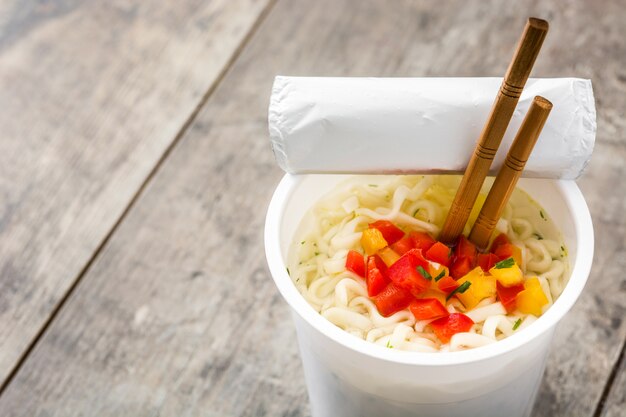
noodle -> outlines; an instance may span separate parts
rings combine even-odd
[[[351,180],[317,203],[309,213],[311,228],[302,231],[290,251],[289,267],[295,284],[309,304],[325,318],[355,336],[384,347],[402,350],[423,352],[454,351],[482,346],[499,340],[523,329],[537,319],[533,316],[516,311],[508,315],[502,304],[493,297],[482,300],[476,307],[469,311],[456,299],[451,300],[447,308],[451,313],[462,312],[475,322],[470,331],[455,334],[447,344],[442,344],[429,325],[432,320],[416,320],[408,308],[384,318],[369,297],[364,279],[345,269],[347,251],[358,249],[363,230],[376,220],[389,220],[407,231],[411,230],[424,231],[436,236],[442,226],[458,185],[459,178],[447,176],[385,176]],[[567,252],[558,231],[542,209],[522,191],[515,190],[497,225],[495,234],[502,231],[522,252],[522,269],[525,276],[537,276],[548,301],[543,310],[549,308],[562,291],[567,281],[568,271]],[[464,233],[467,234],[477,214],[474,209]]]

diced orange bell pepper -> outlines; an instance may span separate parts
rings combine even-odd
[[[537,277],[528,278],[524,283],[524,290],[518,293],[516,299],[516,304],[519,311],[526,314],[531,314],[538,317],[542,314],[542,307],[548,303],[548,300]]]
[[[470,281],[470,286],[462,293],[457,292],[456,295],[461,301],[465,307],[469,310],[473,309],[479,302],[485,298],[493,296],[496,294],[496,281],[494,277],[485,275],[481,267],[477,267],[456,282],[461,286],[467,281]]]
[[[509,262],[511,266],[501,267],[507,263],[507,260],[496,263],[488,272],[497,279],[503,286],[508,287],[519,284],[523,282],[523,274],[521,270],[518,265],[514,262]],[[512,258],[509,258],[509,261],[512,261]]]
[[[382,234],[378,229],[374,228],[370,228],[362,231],[361,244],[368,255],[372,255],[384,248],[388,245]]]

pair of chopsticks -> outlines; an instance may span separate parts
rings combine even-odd
[[[453,243],[462,232],[506,130],[548,30],[548,23],[543,19],[529,18],[515,53],[507,71],[486,123],[475,148],[438,239],[446,243]],[[485,249],[497,222],[517,182],[550,112],[552,105],[547,99],[536,95],[510,148],[505,161],[499,172],[471,231],[469,238],[479,249]]]

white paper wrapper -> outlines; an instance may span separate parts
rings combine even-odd
[[[463,172],[486,120],[501,83],[502,78],[326,78],[277,76],[274,83],[269,110],[269,127],[271,143],[278,163],[283,170],[292,173],[414,173]],[[591,156],[595,139],[596,120],[594,99],[590,80],[571,78],[529,79],[492,165],[491,175],[495,175],[501,165],[534,96],[540,95],[551,101],[554,106],[523,173],[525,177],[575,179],[581,174]]]

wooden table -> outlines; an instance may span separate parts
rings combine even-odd
[[[579,184],[588,200],[596,231],[595,264],[584,294],[558,330],[534,416],[625,416],[626,366],[623,359],[626,336],[626,148],[624,100],[626,93],[626,9],[620,0],[552,2],[450,1],[297,1],[285,0],[75,1],[6,0],[0,9],[0,416],[309,416],[307,396],[289,312],[268,275],[262,241],[265,208],[281,175],[270,150],[266,118],[270,88],[275,74],[346,76],[502,76],[527,15],[547,18],[552,26],[533,73],[535,77],[574,76],[593,79],[598,113],[598,134],[593,158]]]

